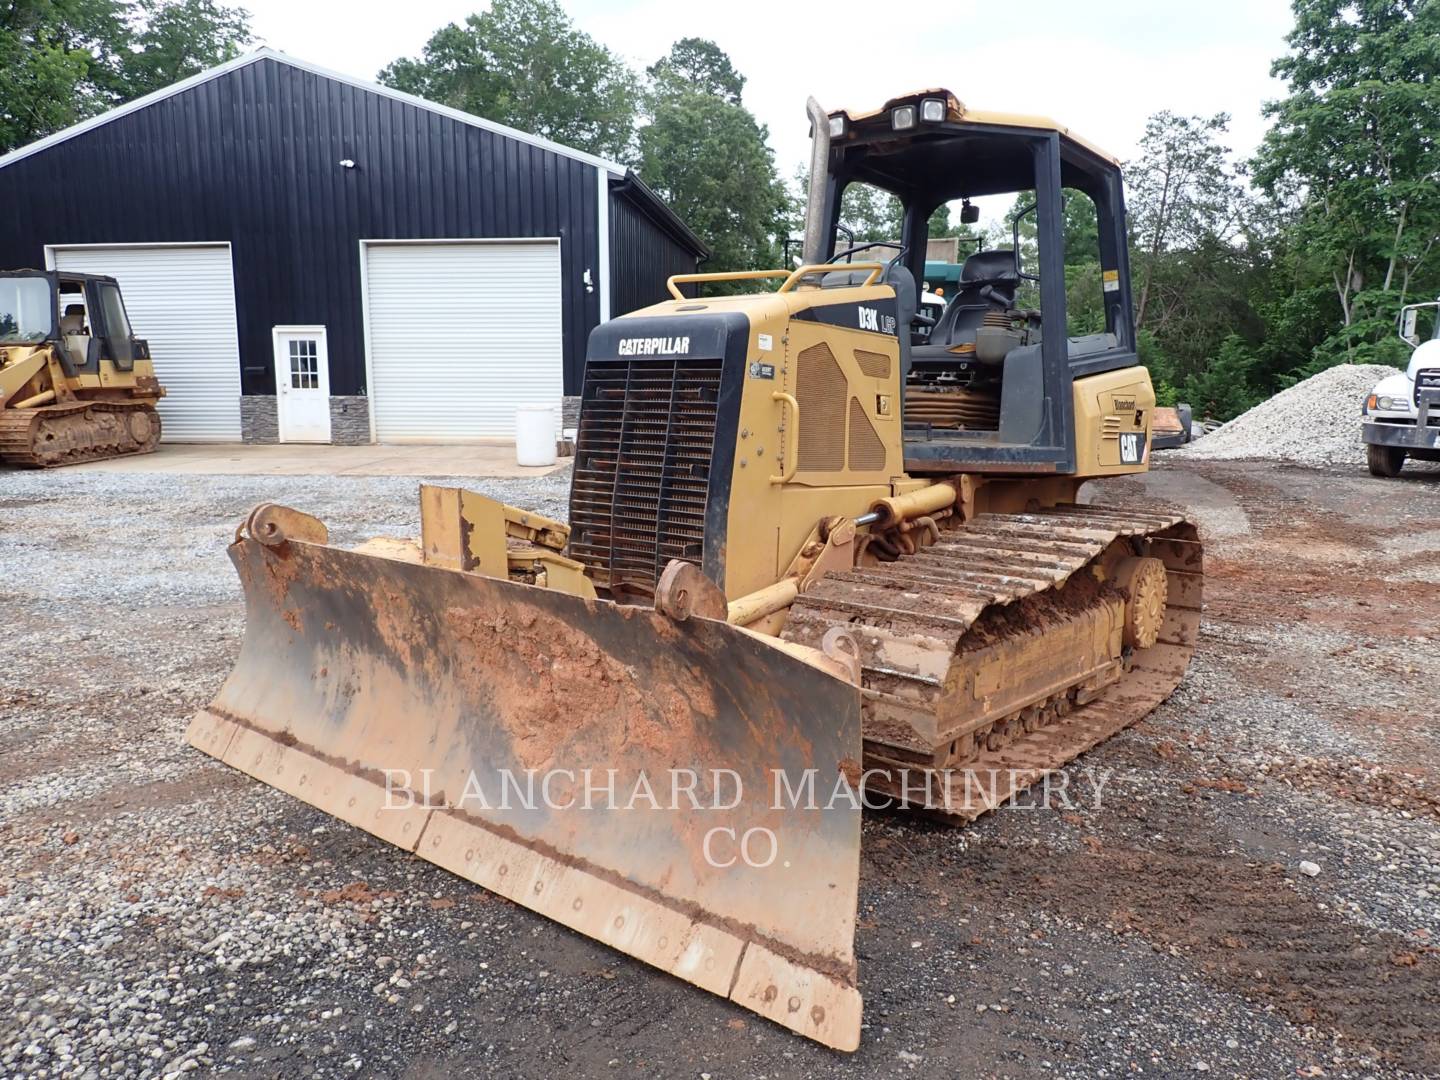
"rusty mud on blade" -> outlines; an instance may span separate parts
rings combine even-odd
[[[190,743],[238,769],[535,911],[833,1047],[858,1045],[860,1006],[853,951],[860,835],[859,802],[829,798],[815,810],[777,806],[775,773],[815,776],[823,791],[855,771],[862,750],[857,687],[736,627],[697,617],[678,624],[649,609],[598,602],[520,584],[295,540],[252,519],[252,539],[240,539],[230,550],[246,594],[247,630],[236,670],[189,730]]]

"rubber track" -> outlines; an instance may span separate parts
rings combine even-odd
[[[1068,506],[1024,514],[983,514],[942,534],[940,542],[896,561],[825,577],[793,603],[782,638],[817,647],[829,627],[841,624],[853,633],[862,650],[862,682],[866,692],[865,762],[868,786],[918,805],[925,790],[924,808],[952,821],[968,821],[995,807],[1145,715],[1169,695],[1182,678],[1197,639],[1203,586],[1203,554],[1195,528],[1179,516],[1100,506]],[[941,695],[950,662],[978,617],[988,608],[1054,590],[1125,537],[1135,551],[1161,558],[1167,567],[1168,605],[1158,644],[1133,654],[1122,677],[1084,705],[1073,706],[1073,686],[1063,716],[992,751],[978,742],[968,760],[946,761],[950,735],[933,745],[906,724],[881,723],[871,714],[875,701],[883,696],[892,715],[902,701],[928,721],[932,705]],[[896,663],[896,655],[909,655],[910,663]]]

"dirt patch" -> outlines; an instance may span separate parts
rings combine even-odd
[[[1103,848],[1088,855],[1060,861],[1050,868],[1057,879],[1083,878],[1089,901],[1110,904],[1113,925],[1142,935],[1160,949],[1177,948],[1189,954],[1207,977],[1256,1001],[1274,1006],[1295,1023],[1337,1030],[1358,1049],[1374,1048],[1384,1060],[1427,1074],[1440,1068],[1440,1045],[1430,1034],[1434,1016],[1440,1013],[1440,959],[1431,948],[1417,954],[1414,942],[1397,935],[1365,933],[1288,888],[1284,867],[1240,863],[1199,850],[1123,851]],[[1062,896],[1077,894],[1062,887],[1056,890]],[[1412,962],[1395,962],[1401,955],[1413,958]]]

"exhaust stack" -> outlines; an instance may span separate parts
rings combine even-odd
[[[827,200],[829,151],[831,146],[828,115],[814,96],[807,98],[807,111],[812,125],[812,151],[809,174],[808,195],[802,256],[805,264],[818,264],[826,262],[829,257],[828,218]]]

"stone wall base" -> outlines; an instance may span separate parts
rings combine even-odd
[[[331,427],[331,443],[337,445],[362,445],[371,443],[371,433],[368,402],[366,396],[331,396],[330,401]]]
[[[371,433],[367,397],[358,396],[334,396],[330,397],[331,443],[337,445],[363,445],[371,443]],[[274,444],[279,442],[278,408],[276,395],[244,395],[240,399],[241,433],[242,442],[249,444]]]
[[[270,444],[279,443],[277,400],[275,395],[247,395],[240,398],[241,436],[243,443]]]

